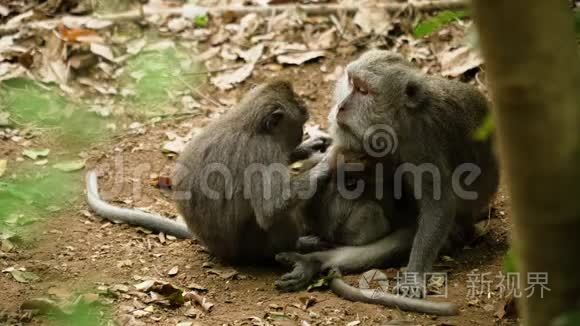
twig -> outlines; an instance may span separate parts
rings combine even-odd
[[[205,312],[210,312],[214,305],[214,304],[210,302],[204,297],[200,296],[197,292],[193,291],[188,291],[183,294],[183,296],[186,300],[190,300],[200,305]]]
[[[226,12],[235,12],[241,14],[253,13],[266,14],[272,14],[283,11],[296,10],[311,14],[330,14],[341,11],[344,12],[355,12],[362,8],[368,8],[374,10],[384,10],[390,13],[397,13],[408,8],[412,8],[417,11],[452,10],[463,9],[469,4],[464,0],[439,0],[437,1],[412,1],[408,3],[380,3],[367,6],[334,4],[286,5],[264,6],[222,6],[208,7],[186,6],[175,8],[151,8],[145,5],[139,9],[120,13],[96,16],[84,16],[86,17],[73,16],[63,17],[55,19],[36,21],[25,23],[0,26],[0,36],[3,35],[13,33],[23,28],[38,29],[49,29],[61,23],[66,19],[92,18],[115,22],[120,21],[128,21],[141,20],[147,16],[158,15],[183,15],[192,9],[197,8],[197,11],[205,11],[214,15],[220,15]]]

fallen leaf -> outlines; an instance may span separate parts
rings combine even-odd
[[[96,31],[88,29],[80,28],[67,28],[62,24],[58,26],[58,31],[62,39],[70,43],[78,42],[82,43],[103,42],[104,40]]]
[[[245,51],[239,50],[238,48],[237,53],[237,54],[248,63],[255,63],[259,60],[263,53],[265,45],[261,43]]]
[[[183,296],[185,300],[190,300],[198,304],[202,307],[205,312],[210,312],[214,305],[214,304],[210,302],[204,297],[200,296],[197,292],[193,291],[188,291],[190,292],[184,292]]]
[[[0,16],[8,16],[10,14],[10,10],[6,7],[2,5],[0,5]]]
[[[480,56],[473,50],[466,46],[463,46],[450,51],[444,51],[437,56],[439,61],[441,64],[441,75],[448,77],[456,77],[461,75],[469,70],[479,67],[483,62]]]
[[[49,155],[50,151],[50,149],[27,149],[23,151],[23,155],[33,160],[35,160],[40,157],[46,157]]]
[[[7,160],[0,160],[0,176],[1,178],[4,174],[7,168]]]
[[[221,90],[227,90],[232,89],[234,84],[240,83],[250,77],[254,69],[254,64],[250,63],[243,66],[231,72],[224,72],[210,79],[211,83],[213,84]]]
[[[187,285],[187,288],[194,290],[200,291],[201,292],[205,292],[209,290],[205,287],[199,284],[195,283],[189,283],[191,284]]]
[[[299,298],[299,300],[301,303],[301,309],[305,310],[314,305],[317,301],[316,297],[312,296],[303,296]]]
[[[276,59],[278,63],[285,64],[300,65],[308,61],[318,58],[326,56],[326,51],[318,50],[316,51],[310,51],[302,53],[291,53],[277,56]]]
[[[202,315],[202,311],[194,307],[190,307],[184,314],[186,316],[192,318],[196,318]]]
[[[217,275],[223,279],[228,280],[226,279],[231,279],[238,275],[238,271],[232,269],[224,270],[216,269],[212,268],[212,269],[207,270],[207,273]]]
[[[114,61],[115,57],[113,53],[111,48],[105,45],[97,43],[92,43],[91,42],[90,47],[91,52],[106,59],[110,61]]]
[[[378,34],[382,34],[388,32],[392,27],[391,20],[389,15],[386,10],[378,10],[368,7],[362,6],[357,12],[353,20],[354,23],[361,28],[362,32],[368,34],[373,33]]]
[[[15,64],[4,62],[0,62],[0,81],[2,81],[20,77],[26,74],[26,69],[19,64]]]
[[[193,326],[193,322],[187,321],[182,321],[184,322],[179,322],[175,325],[178,326]]]
[[[8,112],[0,112],[0,127],[8,127],[12,125],[12,123],[10,119],[10,113]],[[0,81],[2,80],[0,75]]]
[[[162,152],[175,153],[177,154],[182,153],[187,143],[185,139],[181,137],[177,137],[177,138],[164,144],[162,148]]]
[[[170,276],[174,276],[178,274],[179,269],[178,266],[175,266],[169,270],[167,274]]]
[[[136,39],[138,40],[133,40],[127,43],[127,50],[126,48],[127,53],[134,55],[138,54],[142,49],[146,46],[147,42],[145,39]]]
[[[64,172],[71,172],[80,170],[84,168],[85,166],[85,160],[73,160],[75,161],[71,161],[61,162],[53,165],[53,168],[57,169]]]
[[[167,24],[167,26],[171,32],[176,33],[178,33],[182,31],[191,26],[191,25],[190,21],[182,17],[176,17],[178,18],[171,19]]]
[[[147,292],[155,285],[156,281],[154,280],[147,280],[140,283],[134,285],[135,288],[139,291]]]
[[[17,270],[13,270],[9,272],[13,277],[15,280],[21,283],[28,283],[36,281],[40,279],[40,277],[34,273],[26,271]]]

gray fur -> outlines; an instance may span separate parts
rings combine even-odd
[[[87,197],[89,205],[98,215],[108,219],[138,225],[159,232],[188,238],[195,234],[213,254],[229,262],[245,263],[272,259],[275,253],[286,250],[293,250],[297,239],[302,231],[302,191],[313,192],[319,179],[324,179],[328,173],[328,167],[323,161],[307,173],[285,185],[284,180],[290,180],[287,167],[293,156],[307,155],[318,144],[308,144],[296,149],[302,139],[303,124],[308,118],[308,112],[287,81],[276,81],[256,87],[243,97],[239,105],[211,123],[192,140],[179,158],[173,177],[176,204],[187,225],[154,214],[112,206],[99,198],[96,174],[90,171],[87,177]],[[271,187],[263,184],[259,174],[245,178],[250,167],[256,167],[265,174],[264,178],[272,181]],[[203,174],[216,165],[231,176],[231,184],[226,185],[224,177],[216,173]],[[293,155],[295,149],[300,151]]]
[[[300,209],[295,209],[301,202],[299,192],[326,174],[323,164],[319,164],[300,178],[293,178],[288,189],[280,180],[273,180],[270,197],[266,196],[267,187],[263,187],[262,178],[256,177],[243,180],[250,166],[264,166],[268,173],[279,169],[281,178],[287,178],[291,153],[299,145],[302,138],[302,127],[308,117],[306,109],[292,90],[289,84],[284,82],[275,82],[258,87],[250,92],[237,107],[210,124],[190,142],[178,161],[174,177],[177,205],[191,230],[200,238],[213,254],[230,262],[248,262],[272,258],[275,253],[293,248],[301,232]],[[222,177],[210,174],[206,184],[218,194],[217,198],[208,198],[202,182],[202,171],[212,164],[219,164],[233,175],[231,187],[226,186]],[[267,120],[274,110],[282,110],[284,117],[272,131],[263,132],[263,121]]]
[[[426,163],[433,164],[441,173],[441,198],[436,200],[431,187],[436,180],[426,175],[420,188],[415,190],[414,180],[407,174],[403,176],[403,197],[398,199],[393,213],[383,212],[395,226],[395,231],[380,240],[361,246],[350,246],[302,255],[294,253],[282,253],[277,256],[278,260],[294,266],[294,270],[283,276],[278,283],[281,288],[291,290],[303,287],[321,270],[332,267],[342,271],[363,271],[368,268],[384,266],[411,252],[407,271],[422,274],[430,271],[433,263],[454,227],[467,236],[471,233],[475,219],[487,208],[498,186],[499,173],[489,140],[481,142],[473,139],[474,132],[481,125],[488,110],[487,100],[477,89],[470,85],[424,74],[400,56],[386,51],[373,50],[364,54],[357,60],[348,65],[345,76],[337,82],[336,103],[329,116],[334,145],[341,150],[364,152],[366,132],[375,125],[388,125],[395,131],[399,141],[396,151],[385,157],[374,158],[396,168],[406,163],[418,165]],[[469,189],[478,192],[477,200],[467,200],[460,198],[452,191],[451,178],[454,169],[462,163],[472,163],[481,168],[482,173]],[[357,91],[356,80],[362,82],[361,92]],[[414,192],[422,194],[422,199],[415,199]],[[349,76],[356,82],[349,84]]]

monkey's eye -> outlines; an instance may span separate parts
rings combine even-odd
[[[265,118],[263,122],[262,123],[262,130],[266,132],[270,132],[274,130],[281,122],[284,116],[284,113],[282,109],[276,109],[276,110],[272,112],[267,116]]]
[[[367,95],[369,92],[369,90],[367,84],[362,80],[360,78],[354,77],[353,80],[353,84],[356,91],[363,95]]]

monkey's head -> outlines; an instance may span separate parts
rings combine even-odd
[[[377,50],[372,50],[367,52],[347,66],[344,74],[337,83],[335,93],[335,104],[330,113],[329,118],[332,134],[339,146],[355,151],[361,151],[365,149],[363,143],[376,130],[387,127],[396,132],[400,130],[401,123],[409,120],[404,117],[410,115],[419,110],[426,98],[423,88],[419,70],[400,55],[392,52]]]
[[[289,150],[293,149],[299,145],[303,137],[303,127],[309,116],[308,112],[304,103],[297,95],[288,81],[277,80],[272,82],[259,85],[246,94],[241,101],[239,106],[240,112],[244,117],[239,120],[244,124],[241,128],[257,135],[266,135],[272,138],[273,142],[287,146]]]

